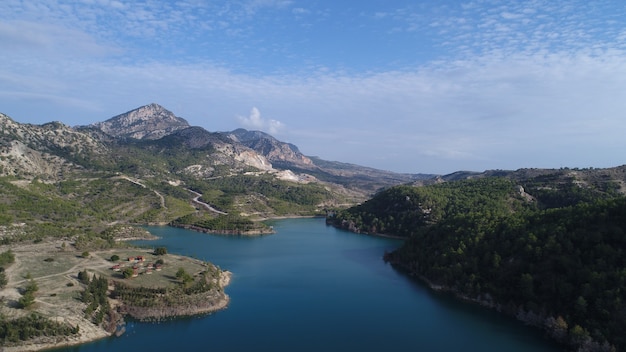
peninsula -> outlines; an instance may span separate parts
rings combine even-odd
[[[207,314],[226,308],[230,298],[223,290],[230,283],[231,273],[223,270],[210,263],[183,256],[168,254],[162,247],[158,250],[142,249],[122,246],[118,248],[91,252],[82,252],[63,239],[25,245],[0,247],[0,253],[11,253],[14,261],[7,265],[4,272],[8,283],[0,292],[0,298],[5,304],[0,306],[3,323],[33,317],[49,322],[62,333],[35,333],[26,341],[8,334],[4,342],[3,351],[24,352],[80,344],[124,333],[125,328],[124,317],[129,316],[139,320],[158,320],[183,316]],[[36,288],[33,301],[26,306],[22,304],[28,288],[34,284]],[[98,287],[103,282],[101,290],[104,298],[99,298]]]

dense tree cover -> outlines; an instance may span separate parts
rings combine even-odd
[[[67,336],[77,334],[79,330],[78,326],[74,327],[53,321],[40,315],[32,312],[30,315],[15,319],[8,319],[0,314],[0,345],[5,345],[23,340],[23,341],[40,336]]]
[[[540,196],[534,201],[524,200],[511,180],[487,178],[422,187],[399,187],[383,192],[362,205],[337,214],[331,221],[339,225],[352,222],[354,230],[400,234],[409,238],[401,248],[386,255],[386,259],[435,285],[448,289],[464,297],[477,300],[515,315],[529,323],[545,328],[557,340],[575,346],[601,350],[611,344],[620,349],[626,349],[626,256],[626,199],[613,194],[567,188],[557,198],[551,191],[547,202]]]
[[[184,146],[185,140],[181,137],[174,134],[158,140],[126,140],[116,145],[115,162],[104,167],[110,171],[117,171],[132,174],[141,174],[147,171],[151,173],[155,171],[166,172],[176,172],[190,165],[198,164],[198,160],[203,160],[206,156],[214,151],[213,145],[209,144],[201,148],[189,148]]]
[[[187,296],[214,291],[221,291],[221,287],[213,282],[219,279],[221,271],[212,264],[208,264],[207,269],[195,275],[186,272],[184,268],[179,268],[174,276],[180,280],[178,285],[167,287],[137,287],[117,281],[115,283],[115,288],[111,295],[115,299],[120,299],[129,306],[140,307],[175,306],[185,301]]]
[[[248,218],[233,214],[215,216],[191,214],[175,220],[171,223],[172,226],[193,228],[210,232],[233,234],[243,233],[255,230],[265,232],[269,232],[270,230],[268,226],[259,222],[253,222]]]
[[[151,307],[159,304],[158,298],[161,297],[167,293],[167,289],[163,287],[159,288],[145,287],[137,287],[125,284],[119,281],[115,283],[115,289],[111,294],[113,299],[120,299],[131,305],[141,307]]]
[[[518,211],[527,205],[522,202],[520,196],[516,194],[513,181],[502,178],[484,178],[480,179],[437,184],[427,187],[397,186],[380,193],[370,200],[360,205],[347,209],[339,211],[328,220],[337,226],[349,228],[353,231],[371,233],[391,234],[404,237],[409,237],[425,226],[436,223],[452,214],[457,214],[469,217],[482,217],[484,212],[492,216]]]
[[[110,318],[111,308],[107,298],[108,280],[103,277],[94,277],[90,279],[87,272],[84,271],[79,273],[79,278],[81,281],[86,286],[81,295],[81,300],[88,305],[85,311],[85,317],[91,319],[94,324],[103,324],[105,316]]]

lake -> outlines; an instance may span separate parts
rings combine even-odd
[[[445,294],[435,293],[382,261],[383,254],[402,245],[400,240],[355,234],[324,225],[324,218],[275,220],[268,223],[276,229],[276,234],[259,237],[219,236],[167,227],[146,227],[151,232],[161,238],[155,241],[134,241],[138,245],[166,246],[170,253],[186,255],[211,262],[234,274],[231,283],[225,290],[231,299],[229,308],[209,315],[154,323],[129,322],[124,335],[61,350],[66,351],[170,351],[178,349],[185,351],[377,351],[401,350],[422,351],[560,351],[556,345],[544,339],[541,332],[494,311],[454,299]]]

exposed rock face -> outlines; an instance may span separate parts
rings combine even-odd
[[[82,168],[74,161],[87,156],[93,157],[105,154],[109,151],[104,144],[92,135],[79,132],[59,122],[53,122],[42,125],[21,124],[14,121],[4,114],[0,114],[0,176],[9,175],[29,178],[34,177],[55,178],[65,172]]]
[[[157,104],[153,103],[116,116],[106,121],[93,124],[93,126],[112,136],[121,137],[128,137],[136,139],[159,139],[178,130],[190,127],[188,123],[185,119],[175,116],[173,113]]]
[[[311,159],[302,154],[295,145],[288,143],[281,142],[270,135],[259,131],[248,131],[244,129],[237,129],[227,134],[228,138],[244,145],[260,153],[272,163],[281,162],[288,162],[303,167],[315,167]]]

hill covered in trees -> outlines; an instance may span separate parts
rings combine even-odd
[[[528,178],[522,171],[501,176],[490,175],[423,186],[398,186],[382,192],[363,204],[337,213],[328,219],[329,223],[358,232],[391,234],[408,238],[403,246],[394,252],[386,254],[385,259],[403,270],[422,279],[433,287],[453,292],[459,296],[503,311],[533,325],[543,328],[556,340],[574,348],[600,351],[626,348],[626,253],[626,199],[622,192],[620,177],[600,177],[608,170],[554,170],[553,173],[534,173]],[[612,174],[621,174],[623,168],[616,168]]]

